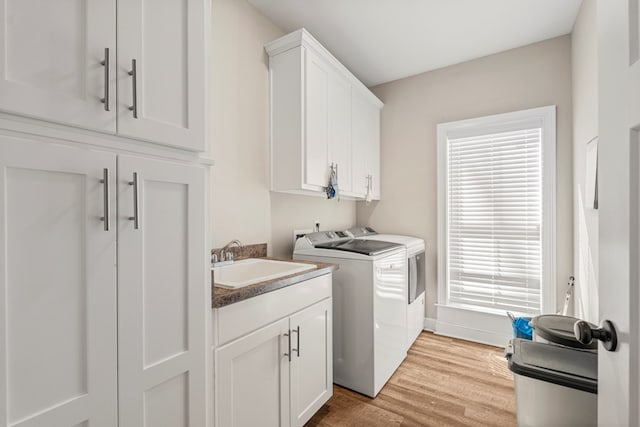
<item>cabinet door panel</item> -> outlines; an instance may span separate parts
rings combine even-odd
[[[107,205],[115,206],[115,191],[105,193],[104,169],[110,170],[109,187],[115,188],[115,155],[105,154],[0,136],[0,287],[0,421],[2,425],[29,426],[34,425],[67,426],[85,423],[94,426],[112,426],[117,423],[116,386],[116,246],[115,221],[107,232],[101,219]]]
[[[0,47],[0,110],[92,129],[115,132],[116,128],[115,99],[115,0],[0,0],[0,31],[4,37]],[[110,48],[110,80],[108,84],[113,101],[111,111],[105,111],[105,105],[100,101],[105,95],[105,68],[100,62],[104,60],[105,48]]]
[[[332,300],[329,298],[314,305],[294,315],[289,319],[292,331],[292,345],[298,352],[294,351],[291,366],[291,426],[303,426],[321,407],[332,395],[333,387],[332,348]]]
[[[217,425],[228,427],[285,427],[289,425],[289,362],[285,354],[288,350],[286,334],[289,328],[289,319],[282,319],[216,350],[216,371]]]
[[[328,98],[329,74],[326,64],[310,52],[306,50],[305,83],[305,131],[303,161],[304,165],[304,177],[303,188],[311,190],[320,190],[327,185],[329,176],[328,145]]]
[[[118,160],[119,203],[118,210],[119,226],[118,267],[119,289],[118,297],[120,426],[191,426],[205,425],[205,317],[207,306],[205,287],[206,266],[204,202],[204,169],[132,157],[120,156]],[[135,217],[136,205],[139,221],[137,230],[131,218]],[[131,185],[135,173],[137,177],[137,202],[135,185]]]
[[[335,163],[338,168],[337,173],[339,190],[347,194],[351,192],[351,84],[333,72],[329,79],[328,96],[328,157],[329,163]]]
[[[370,103],[360,95],[354,94],[352,102],[352,133],[353,169],[352,173],[353,179],[353,192],[355,196],[365,197],[369,188],[372,199],[376,200],[380,199],[380,111],[378,107]]]
[[[118,132],[124,135],[197,151],[204,151],[204,120],[205,98],[204,65],[205,51],[205,2],[201,0],[123,0],[118,2],[118,24],[119,102]],[[133,104],[133,77],[127,73],[132,69],[132,59],[136,59],[136,81],[137,119],[129,109]]]

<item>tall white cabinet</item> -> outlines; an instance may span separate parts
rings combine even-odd
[[[0,47],[0,111],[196,151],[204,151],[204,110],[205,98],[204,69],[206,41],[205,28],[207,6],[205,0],[168,0],[144,2],[140,0],[0,0],[0,31],[4,35]]]
[[[1,425],[32,426],[69,426],[86,424],[94,426],[203,426],[205,421],[205,316],[208,301],[205,285],[204,168],[172,163],[0,136],[0,233],[3,243],[0,252],[0,318],[6,320],[0,329],[2,382],[0,414]]]
[[[158,427],[201,427],[210,424],[212,371],[210,342],[211,292],[208,271],[206,200],[207,168],[200,155],[205,146],[205,53],[208,0],[169,0],[145,2],[141,0],[0,0],[0,29],[4,37],[0,47],[0,426],[25,427]],[[132,73],[132,59],[137,60],[136,73]]]

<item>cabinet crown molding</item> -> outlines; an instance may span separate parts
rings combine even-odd
[[[351,83],[353,87],[363,94],[374,104],[381,109],[385,104],[376,96],[349,70],[337,59],[317,40],[304,28],[301,28],[264,45],[265,50],[270,58],[287,51],[301,46],[312,50],[319,55],[341,74]]]

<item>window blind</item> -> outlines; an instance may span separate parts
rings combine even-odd
[[[448,258],[448,303],[494,311],[511,311],[528,314],[541,313],[542,294],[542,128],[529,126],[524,129],[447,139],[448,183]]]

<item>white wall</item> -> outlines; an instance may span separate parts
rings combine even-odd
[[[590,208],[585,194],[586,172],[586,143],[598,135],[598,51],[597,28],[597,9],[595,0],[584,0],[572,32],[572,78],[573,88],[574,182],[574,268],[576,280],[574,303],[576,316],[598,324],[598,211]]]
[[[357,223],[370,226],[382,232],[415,235],[425,239],[427,246],[427,317],[436,318],[435,303],[437,299],[436,263],[437,229],[436,206],[436,125],[440,123],[513,111],[548,105],[557,105],[557,267],[558,303],[561,304],[568,277],[572,272],[573,230],[572,116],[571,81],[571,36],[564,36],[381,85],[371,89],[385,104],[382,114],[381,151],[382,200],[369,205],[359,202],[357,208]]]
[[[268,242],[269,252],[275,256],[291,256],[291,232],[295,228],[311,228],[314,220],[320,220],[322,228],[348,228],[355,223],[355,202],[328,200],[320,198],[269,193],[269,118],[268,58],[263,49],[265,43],[283,35],[283,31],[244,0],[212,0],[212,27],[210,89],[210,144],[216,164],[211,172],[211,247],[219,247],[237,237],[244,243]]]

